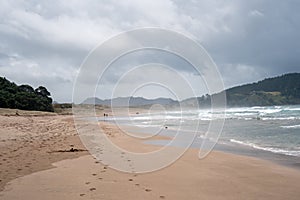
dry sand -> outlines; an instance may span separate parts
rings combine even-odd
[[[0,138],[0,153],[1,187],[6,186],[0,194],[0,199],[6,200],[19,199],[152,199],[300,199],[300,171],[253,158],[228,154],[220,152],[213,152],[203,160],[197,159],[198,151],[193,149],[188,150],[184,156],[172,165],[156,172],[144,174],[137,174],[121,173],[101,164],[86,152],[57,152],[61,150],[67,150],[72,147],[80,149],[84,149],[74,129],[71,116],[37,116],[33,117],[15,116],[0,116]],[[132,151],[144,152],[159,148],[154,146],[144,144],[123,134],[113,125],[102,123],[101,125],[113,142]]]
[[[50,113],[18,111],[20,116],[15,115],[16,111],[14,110],[0,109],[0,190],[2,190],[7,182],[16,178],[22,176],[38,171],[46,169],[53,168],[51,163],[70,158],[74,158],[88,154],[86,151],[74,152],[61,152],[64,151],[72,149],[70,148],[85,149],[84,148],[74,128],[72,116],[60,116]]]

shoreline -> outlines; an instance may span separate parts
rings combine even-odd
[[[275,164],[295,169],[300,170],[300,157],[283,154],[257,149],[247,146],[230,142],[226,143],[218,141],[212,151],[217,151],[221,152],[240,156],[244,156],[259,159],[265,161],[269,161]],[[163,146],[170,140],[171,140],[174,135],[175,130],[171,129],[163,130],[161,136],[166,137],[162,140],[149,139],[143,143],[153,145],[159,146]],[[153,132],[153,129],[150,127],[138,127],[131,125],[124,125],[120,125],[125,128],[126,131],[137,132],[144,133],[145,134]],[[196,138],[192,145],[188,148],[196,149],[199,151],[201,145],[202,139],[200,138]],[[174,147],[182,147],[181,144],[175,144]],[[186,131],[181,130],[182,134],[187,133]],[[115,122],[105,122],[110,123],[115,125]]]
[[[215,151],[211,152],[206,158],[199,160],[197,156],[199,151],[195,149],[189,149],[181,158],[171,165],[158,171],[144,174],[133,174],[118,172],[99,162],[85,152],[58,152],[54,154],[48,154],[50,146],[54,150],[68,150],[72,145],[80,149],[84,148],[75,131],[70,116],[52,116],[50,117],[34,117],[30,120],[24,117],[2,117],[2,138],[4,132],[14,133],[16,137],[24,138],[23,133],[31,135],[27,139],[28,147],[17,150],[21,155],[10,158],[11,162],[16,159],[15,165],[24,162],[25,155],[31,159],[35,158],[35,162],[40,169],[26,174],[18,174],[10,168],[6,169],[19,178],[12,179],[5,185],[5,189],[0,192],[1,199],[82,199],[181,199],[185,198],[190,199],[278,199],[298,199],[300,193],[297,187],[300,183],[300,171],[256,158]],[[102,124],[108,137],[115,143],[131,151],[146,152],[160,147],[152,145],[146,145],[139,140],[135,140],[119,132],[118,128],[112,124]],[[36,149],[35,153],[28,154],[32,149]],[[71,138],[76,139],[77,143],[71,142]],[[168,138],[156,136],[159,140]],[[27,166],[20,166],[23,171]],[[9,145],[6,140],[2,143]],[[43,167],[46,163],[48,168]],[[34,169],[32,165],[28,168]]]

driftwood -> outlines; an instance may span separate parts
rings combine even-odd
[[[80,149],[74,148],[72,147],[71,149],[67,150],[60,150],[48,152],[48,153],[52,153],[65,152],[77,152],[88,151],[85,149]]]

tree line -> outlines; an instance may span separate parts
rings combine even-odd
[[[279,105],[296,104],[300,104],[300,73],[288,73],[290,74],[285,74],[281,76],[270,78],[265,79],[256,83],[248,84],[236,87],[226,90],[227,99],[228,105],[233,106],[266,106]]]
[[[20,109],[25,110],[29,110],[46,111],[53,112],[52,100],[50,92],[43,86],[39,86],[39,87],[35,89],[33,88],[29,85],[18,85],[13,82],[11,82],[4,77],[0,77],[0,107],[5,108]]]
[[[289,73],[277,77],[269,78],[253,83],[243,85],[234,87],[213,95],[214,96],[221,95],[224,91],[226,94],[227,106],[233,107],[256,106],[263,106],[286,105],[293,105],[300,104],[300,73]],[[200,97],[196,97],[198,105],[205,107],[211,107],[211,96],[207,94]],[[195,98],[191,98],[183,101],[186,105],[195,105]]]

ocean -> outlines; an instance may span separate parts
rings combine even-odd
[[[227,108],[224,116],[220,114],[220,118],[225,118],[224,125],[215,149],[223,151],[245,155],[265,158],[274,161],[282,162],[293,161],[289,164],[300,165],[300,105],[292,105],[290,106],[247,107],[237,108]],[[128,118],[126,117],[112,118],[110,119],[121,125],[129,125],[139,128],[130,130],[133,131],[146,132],[144,133],[154,132],[161,135],[172,136],[179,134],[183,135],[182,140],[197,129],[198,133],[191,147],[196,148],[200,148],[204,136],[213,120],[218,120],[218,113],[212,114],[211,110],[207,109],[201,109],[197,110],[191,109],[187,109],[182,111],[175,110],[171,110],[160,112],[159,111],[133,115]],[[166,145],[168,141],[162,140],[153,141],[146,142],[157,145]],[[185,142],[177,142],[172,145],[182,146]]]

